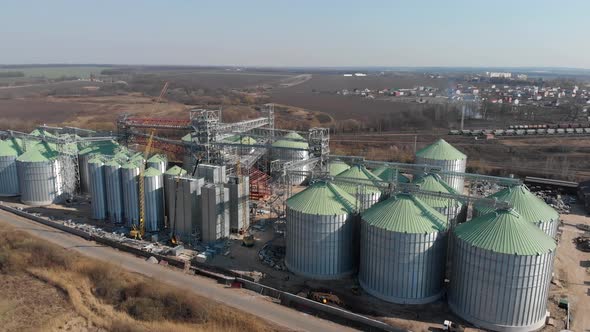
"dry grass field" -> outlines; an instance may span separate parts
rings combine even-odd
[[[81,256],[6,226],[0,226],[0,331],[180,331],[273,331],[272,327],[262,320],[201,297],[191,295],[148,278],[127,272],[110,265]]]

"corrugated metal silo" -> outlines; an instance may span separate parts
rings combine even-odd
[[[439,139],[438,141],[416,152],[416,156],[415,160],[417,164],[427,164],[433,166],[438,166],[445,171],[459,172],[464,173],[466,169],[467,156],[448,143],[444,139]],[[443,180],[460,193],[464,193],[464,178],[460,176],[446,175],[441,175]]]
[[[335,176],[349,169],[350,167],[349,165],[344,162],[340,160],[333,160],[329,162],[329,165],[328,172],[330,176]]]
[[[286,213],[287,219],[286,242],[286,254],[285,263],[291,272],[308,278],[328,280],[342,278],[355,272],[356,266],[356,246],[355,231],[358,226],[358,217],[355,213],[355,199],[340,187],[332,183],[320,181],[313,184],[304,190],[288,199]]]
[[[163,175],[164,184],[165,206],[165,215],[170,221],[172,216],[174,204],[174,193],[176,189],[176,181],[173,179],[178,176],[184,176],[187,172],[183,169],[177,166],[173,166],[166,171]],[[170,224],[170,222],[167,223]]]
[[[448,220],[454,224],[464,222],[466,217],[466,210],[467,206],[463,204],[460,200],[441,197],[437,197],[430,195],[424,195],[417,193],[416,196],[440,213],[448,217]],[[419,186],[420,190],[436,193],[451,194],[459,194],[456,190],[446,183],[442,179],[438,174],[431,174],[420,175],[416,177],[413,183]]]
[[[280,138],[272,144],[272,155],[274,160],[281,160],[286,162],[306,160],[309,159],[309,145],[306,139],[294,132],[291,132]],[[298,185],[304,182],[307,176],[301,176],[295,175],[290,178],[292,185]],[[294,171],[307,171],[310,169],[310,165],[305,165],[300,167],[290,169]]]
[[[212,242],[229,236],[230,232],[229,203],[229,190],[221,185],[216,185],[211,183],[207,183],[201,187],[201,208],[202,216],[201,225],[197,225],[200,228],[201,238],[203,242]]]
[[[400,183],[409,183],[410,181],[407,177],[402,174],[397,170],[393,168],[384,166],[379,166],[381,167],[376,168],[371,171],[374,175],[378,177],[384,181],[392,182],[395,177],[397,177],[397,182]]]
[[[198,226],[199,230],[202,224],[201,197],[201,189],[205,182],[203,178],[198,179],[180,176],[172,178],[175,185],[170,191],[171,195],[171,202],[169,220],[170,233],[174,235],[179,239],[184,241],[190,243],[192,239],[191,236]]]
[[[229,190],[230,227],[231,232],[238,232],[247,229],[249,226],[249,176],[237,177],[233,176],[230,177],[226,186]]]
[[[376,176],[362,165],[355,165],[334,177],[334,183],[356,199],[360,208],[364,210],[370,207],[374,204],[378,202],[381,196],[381,192],[379,188],[375,186],[373,181],[381,181],[381,179]],[[339,178],[348,178],[358,180],[359,184],[341,181],[339,181]]]
[[[146,168],[153,168],[157,169],[161,174],[165,173],[167,169],[168,161],[166,155],[160,154],[156,154],[147,160],[146,164]]]
[[[496,331],[532,331],[541,328],[545,323],[548,294],[553,267],[556,245],[553,239],[522,217],[514,210],[497,210],[457,226],[454,231],[453,252],[453,267],[448,300],[451,310],[464,319],[479,327]]]
[[[136,162],[129,162],[121,166],[121,176],[123,192],[124,212],[126,226],[131,227],[139,224],[139,181],[140,167],[144,167]]]
[[[148,168],[144,173],[144,191],[145,213],[145,226],[147,232],[156,232],[163,228],[164,224],[164,186],[162,173],[158,170],[154,168]]]
[[[121,164],[115,159],[113,159],[104,164],[103,169],[104,169],[107,209],[107,215],[109,220],[115,223],[122,223],[124,220],[124,212],[123,191],[121,173]]]
[[[91,198],[91,218],[94,219],[101,220],[106,219],[107,215],[106,183],[104,173],[104,162],[99,156],[95,156],[88,161],[89,187]]]
[[[88,161],[96,154],[100,154],[106,156],[110,156],[114,155],[118,152],[119,146],[116,142],[112,141],[105,141],[103,142],[90,142],[85,146],[80,148],[78,152],[78,160],[80,179],[80,189],[82,193],[89,193],[89,183],[90,181],[88,171]]]
[[[536,225],[553,239],[556,236],[559,223],[559,216],[558,212],[533,193],[523,184],[506,188],[487,197],[500,201],[509,202],[516,211],[526,220]],[[493,211],[494,208],[486,206],[474,205],[474,216],[482,215]]]
[[[20,199],[23,204],[35,206],[40,206],[49,205],[57,202],[59,194],[59,169],[58,152],[52,149],[47,144],[38,144],[27,147],[27,151],[17,158],[17,166],[19,185],[21,191],[21,195]]]
[[[12,138],[5,141],[0,141],[0,196],[16,196],[20,195],[20,191],[17,167],[16,158],[23,153],[19,140],[15,138]]]
[[[360,259],[359,283],[368,293],[386,301],[403,304],[422,304],[436,301],[443,293],[443,287],[447,246],[447,227],[446,216],[441,214],[413,195],[401,193],[371,207],[362,214],[360,246],[361,250]]]

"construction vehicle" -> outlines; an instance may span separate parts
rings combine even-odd
[[[331,304],[342,307],[343,303],[338,296],[328,292],[320,292],[310,291],[308,294],[308,298],[323,304]]]
[[[246,247],[253,247],[255,243],[254,236],[251,234],[245,234],[243,237],[242,241],[242,245]]]
[[[144,176],[145,170],[145,166],[141,165],[140,169],[139,180],[139,193],[138,197],[139,201],[139,225],[134,225],[130,233],[130,237],[137,239],[142,239],[145,235],[145,197],[144,199],[145,185]],[[149,156],[153,142],[154,130],[151,130],[150,135],[147,142],[144,153],[144,160],[147,160]]]
[[[461,325],[448,320],[445,320],[443,324],[443,329],[444,331],[455,332],[462,332],[466,329]]]

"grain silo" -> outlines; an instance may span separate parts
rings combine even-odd
[[[116,159],[112,159],[104,164],[103,169],[104,169],[107,209],[107,216],[110,221],[114,223],[122,223],[124,220],[124,213],[123,192],[121,172],[121,164]]]
[[[248,229],[250,223],[249,220],[249,176],[244,176],[240,177],[234,176],[230,176],[226,185],[229,190],[229,202],[230,224],[230,231],[236,233]]]
[[[381,196],[381,190],[376,186],[375,181],[381,181],[381,179],[376,176],[363,165],[355,165],[334,177],[334,183],[355,198],[355,202],[358,202],[358,205],[361,210],[365,210],[377,202]],[[350,181],[356,181],[359,183],[353,183]],[[348,178],[346,179],[339,179],[340,178]]]
[[[146,164],[146,168],[154,168],[158,170],[161,174],[165,173],[167,169],[168,161],[166,155],[162,154],[155,154],[147,160]]]
[[[201,210],[202,214],[201,225],[197,225],[201,235],[202,242],[212,242],[229,236],[230,232],[229,204],[229,189],[223,187],[223,185],[208,183],[201,187]]]
[[[182,176],[186,175],[187,171],[177,166],[173,166],[166,171],[163,175],[164,186],[165,206],[165,216],[170,220],[173,212],[175,192],[176,188],[176,184],[175,177]],[[170,224],[170,222],[167,223]]]
[[[416,196],[440,213],[448,217],[448,220],[454,224],[464,222],[466,218],[466,210],[467,206],[457,199],[417,193]],[[438,193],[447,194],[458,195],[458,192],[444,181],[439,175],[430,173],[424,175],[416,176],[413,183],[419,186],[420,190],[431,192],[434,194]]]
[[[96,154],[100,154],[106,156],[110,156],[115,155],[118,151],[119,147],[117,143],[113,141],[102,141],[100,142],[90,142],[83,146],[79,147],[78,156],[78,165],[80,177],[80,189],[82,193],[89,193],[89,183],[90,181],[88,171],[88,161]]]
[[[89,187],[91,198],[91,218],[93,219],[102,220],[107,218],[107,209],[106,186],[104,171],[104,163],[101,157],[96,155],[88,161]]]
[[[328,174],[331,176],[335,176],[349,169],[350,167],[349,165],[344,162],[340,160],[331,160],[330,162],[329,160],[328,170]]]
[[[355,238],[355,231],[358,225],[358,218],[356,214],[355,199],[340,187],[330,182],[319,181],[288,199],[286,203],[287,228],[286,233],[286,253],[285,264],[292,273],[313,279],[327,280],[343,278],[353,273],[356,268],[356,246],[358,242]]]
[[[489,198],[510,203],[513,208],[526,220],[536,225],[553,239],[556,236],[559,223],[559,213],[533,193],[523,184],[515,186],[508,187],[487,197]],[[493,207],[478,205],[474,205],[474,215],[476,216],[485,214],[494,211]]]
[[[19,138],[11,138],[4,141],[0,141],[0,196],[16,196],[20,195],[20,191],[17,167],[16,158],[23,153]]]
[[[144,173],[144,191],[145,213],[145,226],[147,232],[157,232],[163,228],[164,224],[164,186],[162,173],[158,170],[154,168],[148,168]]]
[[[121,166],[121,177],[123,193],[124,211],[125,223],[128,228],[139,224],[139,182],[140,167],[144,167],[136,162],[128,162]]]
[[[385,166],[381,166],[376,168],[371,171],[375,176],[379,177],[382,181],[393,182],[397,177],[397,183],[409,183],[410,181],[407,177],[394,168]]]
[[[175,176],[171,178],[174,184],[169,191],[170,210],[168,216],[168,222],[170,234],[183,241],[191,244],[192,236],[197,228],[201,228],[202,223],[201,194],[201,189],[205,183],[203,178],[198,179],[182,176]]]
[[[40,206],[49,205],[58,202],[60,182],[60,177],[59,153],[46,144],[41,143],[28,147],[26,152],[21,155],[17,158],[17,170],[21,195],[20,199],[23,204],[35,206]]]
[[[451,310],[464,319],[481,328],[497,331],[531,331],[539,329],[545,324],[548,294],[553,267],[556,245],[554,241],[542,231],[526,220],[514,210],[502,209],[480,216],[456,227],[453,238],[453,263],[448,300]]]
[[[361,222],[359,283],[369,294],[389,302],[404,304],[422,304],[432,302],[442,297],[447,245],[447,226],[446,217],[438,212],[418,198],[406,193],[401,193],[374,205],[363,213]]]
[[[295,132],[291,132],[275,141],[272,145],[272,159],[287,162],[300,161],[309,159],[309,145],[306,139]],[[304,175],[290,175],[290,183],[294,185],[299,185],[303,183],[307,177]],[[291,171],[297,171],[304,172],[310,170],[310,165],[305,165],[294,168],[290,168]]]
[[[441,138],[438,141],[416,152],[415,162],[418,164],[428,164],[428,165],[441,167],[441,171],[458,172],[465,173],[467,156]],[[464,192],[464,179],[462,176],[448,175],[441,174],[442,179],[457,191],[457,192],[462,193]]]

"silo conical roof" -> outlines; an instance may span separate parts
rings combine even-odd
[[[167,160],[166,156],[161,154],[155,154],[146,161],[149,162],[166,162]]]
[[[499,201],[509,202],[516,211],[526,220],[532,223],[544,222],[552,220],[554,221],[558,220],[559,216],[558,212],[533,193],[523,184],[515,186],[508,187],[489,196],[487,198],[496,199]],[[474,208],[481,214],[485,214],[494,211],[494,207],[481,206],[475,205]]]
[[[104,163],[103,159],[98,155],[93,155],[88,162],[90,164],[99,164]]]
[[[446,230],[446,217],[429,206],[424,202],[418,198],[410,194],[400,193],[372,206],[362,214],[362,219],[370,225],[389,231],[401,233],[420,234],[427,234]]]
[[[175,165],[167,170],[164,174],[169,175],[175,176],[184,175],[188,172],[187,171],[178,166]]]
[[[374,181],[381,181],[381,179],[368,170],[365,166],[361,165],[354,165],[347,170],[335,176],[336,182],[339,177],[350,178],[360,180],[358,184],[366,184],[366,191],[369,193],[376,193],[380,192],[379,188],[375,186],[371,185]],[[338,185],[343,189],[351,194],[355,194],[357,190],[357,185],[352,183],[339,183]]]
[[[526,220],[514,210],[502,209],[478,217],[459,225],[455,229],[455,236],[471,245],[482,249],[504,254],[511,254],[527,256],[530,255],[540,255],[555,250],[556,246],[555,242],[539,228]]]
[[[51,137],[55,138],[57,136],[53,134],[45,130],[45,129],[38,128],[34,130],[30,133],[30,135],[37,136],[44,136]]]
[[[413,183],[419,186],[420,190],[438,193],[459,195],[459,193],[445,182],[441,178],[438,174],[430,173],[425,175],[417,177]],[[427,195],[423,195],[422,200],[430,206],[434,208],[441,208],[449,206],[449,199],[444,197],[438,197]]]
[[[416,152],[416,156],[428,159],[437,160],[458,160],[467,159],[466,155],[454,147],[443,139],[439,139],[439,140],[432,144]]]
[[[48,144],[44,144],[44,142],[35,145],[28,148],[28,150],[17,158],[18,161],[25,162],[44,162],[49,161],[54,159],[58,156],[58,152],[51,148]]]
[[[187,142],[191,142],[192,140],[192,133],[189,133],[185,135],[181,138],[181,141]]]
[[[105,166],[109,166],[113,167],[112,166],[116,167],[121,166],[120,162],[115,159],[112,159],[108,161],[105,164]]]
[[[117,153],[117,149],[121,147],[115,142],[113,141],[104,141],[100,142],[92,142],[81,149],[78,153],[79,155],[92,154],[114,155]]]
[[[136,161],[138,160],[130,160],[122,165],[121,168],[128,169],[132,169],[139,168],[140,166],[140,164]]]
[[[349,165],[344,162],[340,160],[329,161],[329,169],[328,171],[330,176],[335,176],[349,169],[350,167]]]
[[[335,184],[328,182],[320,181],[313,184],[304,190],[296,194],[287,200],[287,206],[291,209],[307,214],[322,215],[340,215],[350,213],[356,210],[355,203],[355,199],[341,188]]]
[[[15,158],[19,154],[17,150],[10,143],[6,141],[0,140],[0,157],[14,156]]]
[[[381,166],[371,171],[373,174],[377,176],[384,181],[388,181],[394,177],[396,172],[393,168],[385,166]],[[410,183],[409,179],[398,171],[397,174],[397,179],[398,183]]]
[[[159,171],[159,170],[152,167],[149,167],[144,173],[144,177],[148,177],[159,176],[163,174]]]
[[[3,156],[12,156],[15,151],[17,155],[20,155],[25,152],[25,143],[22,138],[11,137],[3,141],[5,143],[4,152],[1,152]],[[34,145],[37,143],[29,142],[29,145]]]
[[[272,144],[273,147],[284,148],[292,148],[307,149],[309,146],[308,141],[296,132],[291,132],[281,137],[287,139],[282,139],[280,138]],[[290,138],[292,140],[286,140]]]

